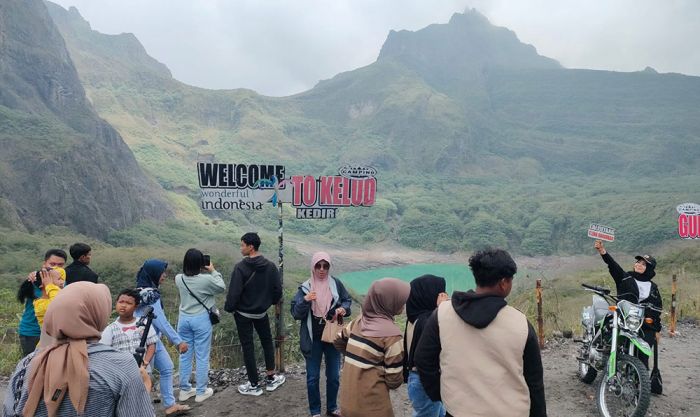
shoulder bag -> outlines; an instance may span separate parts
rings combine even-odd
[[[185,282],[183,275],[181,278],[183,284],[186,288],[189,293],[203,306],[208,313],[211,324],[214,325],[219,323],[221,319],[221,315],[219,310],[214,305],[210,308],[206,307],[206,306],[198,297],[194,295]]]

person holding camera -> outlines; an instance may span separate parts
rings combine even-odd
[[[179,364],[180,386],[179,401],[185,401],[195,395],[195,402],[202,402],[213,395],[213,389],[208,387],[209,360],[212,335],[212,322],[210,318],[210,311],[214,309],[215,295],[223,292],[226,288],[220,272],[216,271],[208,256],[203,255],[201,251],[193,248],[186,252],[183,262],[183,273],[176,276],[175,281],[180,297],[179,316],[177,330],[182,339],[190,346],[189,350],[181,354]],[[196,357],[196,389],[190,383],[190,376],[192,372],[193,358]]]
[[[141,300],[135,313],[137,317],[142,317],[149,311],[148,306],[152,307],[153,319],[152,324],[159,338],[156,344],[156,350],[153,360],[153,366],[159,371],[160,379],[160,391],[165,409],[165,416],[179,415],[190,410],[189,406],[182,404],[178,404],[175,400],[173,389],[173,376],[174,366],[168,352],[160,339],[160,335],[164,334],[171,343],[176,346],[180,354],[185,353],[189,348],[188,344],[183,340],[168,320],[163,307],[159,285],[166,279],[168,262],[157,259],[147,259],[137,274],[137,286],[140,293]]]
[[[327,325],[326,320],[338,323],[342,323],[342,318],[350,315],[352,299],[340,280],[330,275],[331,259],[330,255],[325,252],[317,252],[312,256],[311,265],[311,277],[300,285],[296,294],[291,303],[291,313],[295,320],[301,320],[300,331],[300,347],[306,362],[307,393],[310,413],[313,417],[321,415],[321,399],[319,387],[321,361],[325,355],[327,411],[327,415],[341,417],[337,402],[337,398],[340,382],[340,354],[335,348],[332,342],[326,342],[321,339]]]
[[[40,271],[33,271],[28,276],[26,280],[21,284],[17,294],[17,300],[25,305],[23,313],[19,323],[18,333],[23,356],[26,356],[35,350],[40,338],[41,330],[41,326],[38,322],[34,307],[34,301],[42,297],[43,293],[41,287],[42,281],[39,281],[41,277]],[[64,268],[67,259],[67,255],[62,249],[50,249],[45,253],[44,260],[41,269],[54,268]]]

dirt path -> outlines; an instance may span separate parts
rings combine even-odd
[[[700,327],[695,324],[682,324],[676,338],[664,338],[661,343],[660,366],[664,380],[664,396],[652,396],[651,406],[646,416],[659,417],[682,416],[700,416]],[[257,397],[244,397],[236,392],[235,385],[244,377],[241,371],[219,372],[212,375],[217,380],[230,386],[226,388],[217,387],[215,396],[200,405],[189,401],[194,410],[188,415],[195,417],[247,416],[251,417],[308,416],[307,410],[305,376],[300,366],[291,366],[289,370],[287,383],[274,392]],[[552,417],[597,417],[594,387],[583,384],[576,377],[576,354],[577,344],[567,339],[559,339],[548,342],[543,354],[548,415]],[[403,385],[394,393],[392,398],[396,417],[411,417],[411,407],[407,397],[406,389]],[[1,381],[0,387],[3,398],[5,393],[6,381]],[[165,415],[157,405],[159,417]]]
[[[648,416],[700,416],[700,408],[700,327],[692,324],[681,325],[678,337],[662,339],[660,358],[660,366],[664,380],[664,396],[653,396]],[[543,353],[548,416],[553,417],[597,417],[594,388],[579,381],[576,376],[576,354],[577,344],[567,339],[549,341]],[[294,367],[288,374],[288,382],[273,393],[266,393],[259,397],[245,397],[240,395],[231,387],[218,391],[213,398],[200,405],[192,402],[194,409],[191,415],[211,417],[228,416],[271,417],[284,416],[307,416],[305,377],[299,367]],[[396,417],[411,417],[411,407],[407,397],[406,388],[403,386],[393,394],[393,403]],[[231,379],[238,379],[239,372],[235,372]]]

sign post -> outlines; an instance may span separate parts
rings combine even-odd
[[[541,280],[539,277],[536,281],[536,295],[537,311],[538,339],[540,348],[543,349],[545,344],[544,339],[543,311],[542,308],[542,289]]]
[[[371,206],[375,204],[377,184],[375,168],[359,165],[345,165],[339,169],[339,175],[323,176],[299,175],[287,177],[284,165],[254,164],[234,164],[207,162],[198,162],[197,169],[200,191],[200,206],[203,211],[232,210],[262,210],[266,203],[272,202],[273,207],[278,207],[278,266],[282,288],[284,281],[283,212],[283,202],[291,203],[296,212],[296,219],[336,219],[338,209],[345,207]],[[275,307],[275,360],[277,369],[281,372],[285,372],[284,355],[284,343],[286,339],[284,320],[284,303],[282,297]]]
[[[283,311],[284,297],[282,297],[276,306],[276,350],[275,355],[277,368],[279,372],[285,372],[284,357],[284,344],[286,337],[284,323],[284,316]],[[278,201],[278,241],[279,245],[278,252],[278,259],[280,279],[282,288],[284,288],[284,261],[283,238],[283,206],[282,202]]]

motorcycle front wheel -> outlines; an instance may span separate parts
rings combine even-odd
[[[601,379],[597,392],[597,404],[600,415],[604,417],[643,417],[646,413],[650,400],[650,382],[647,368],[638,358],[623,354],[619,354],[617,359],[616,374],[610,379],[605,374]]]

